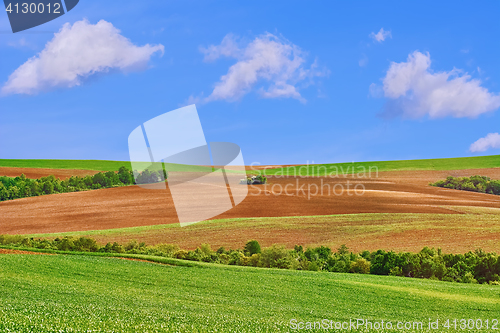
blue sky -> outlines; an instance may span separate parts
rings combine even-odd
[[[152,118],[195,101],[207,141],[229,141],[241,146],[246,163],[272,164],[385,160],[473,156],[500,153],[500,87],[498,1],[487,1],[478,6],[471,2],[443,1],[338,3],[334,2],[274,1],[107,1],[82,0],[71,12],[43,25],[24,32],[11,34],[6,12],[0,13],[0,85],[0,158],[95,159],[128,160],[127,137],[135,127]],[[108,32],[113,27],[130,42],[116,42],[127,50],[142,51],[136,57],[128,54],[104,61],[104,67],[93,64],[95,51],[85,57],[71,56],[83,43],[57,55],[51,68],[50,51],[39,57],[41,51],[70,47],[69,43],[54,36],[67,23],[69,37],[79,38],[88,31],[101,37],[101,28]],[[77,68],[77,75],[71,79],[61,78],[59,68]],[[20,75],[18,69],[35,56],[35,66],[26,69],[27,76]],[[278,60],[270,67],[266,67],[271,56]],[[40,73],[36,83],[32,82],[34,72]],[[96,25],[102,19],[109,25]],[[45,45],[54,41],[52,49]]]

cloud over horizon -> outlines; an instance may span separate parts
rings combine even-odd
[[[471,145],[469,149],[472,152],[482,152],[486,151],[490,149],[496,149],[500,148],[500,134],[498,133],[489,133],[486,137],[482,138],[479,139],[472,144]]]
[[[455,68],[448,72],[434,72],[430,69],[431,61],[430,54],[415,51],[408,55],[407,61],[399,63],[392,62],[383,80],[383,96],[389,99],[382,116],[388,117],[403,116],[409,118],[420,118],[427,115],[432,119],[450,116],[458,118],[466,117],[475,118],[482,114],[496,110],[500,107],[500,96],[481,86],[481,81],[477,79],[472,79],[470,75]]]
[[[152,55],[157,52],[164,52],[164,45],[152,45],[136,46],[128,39],[120,34],[120,30],[114,27],[111,23],[101,20],[96,24],[92,24],[85,19],[72,24],[66,23],[45,46],[41,52],[31,58],[13,72],[1,90],[2,95],[17,94],[26,94],[33,95],[46,90],[57,87],[64,87],[68,88],[80,85],[84,79],[96,73],[104,73],[113,68],[124,72],[145,69]]]
[[[229,34],[225,36],[219,45],[211,45],[205,48],[201,46],[200,51],[205,54],[204,61],[209,62],[214,61],[222,57],[234,58],[238,61],[228,69],[227,74],[223,75],[215,85],[211,94],[205,98],[198,98],[191,96],[189,100],[194,101],[209,102],[219,100],[234,101],[238,100],[255,88],[262,98],[293,98],[305,103],[305,98],[299,93],[299,88],[312,84],[314,78],[328,75],[328,70],[318,68],[316,61],[306,68],[306,53],[296,45],[287,40],[281,36],[266,33],[257,37],[247,45],[241,45],[236,36]],[[260,87],[256,87],[259,83],[263,83]],[[264,82],[269,83],[264,86]]]
[[[392,38],[392,34],[391,31],[385,31],[382,27],[376,35],[374,32],[370,33],[369,37],[380,43],[384,41],[388,38]]]

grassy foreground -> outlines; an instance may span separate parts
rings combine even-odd
[[[380,171],[417,170],[451,170],[474,169],[489,168],[500,167],[500,155],[457,158],[390,161],[344,163],[326,164],[314,165],[315,171],[312,164],[308,167],[307,175],[324,175],[324,169],[322,168],[318,171],[319,166],[325,167],[330,172],[337,167],[339,173],[344,172],[351,173],[352,169],[346,169],[355,166],[355,173],[361,170],[358,168],[366,168],[366,172],[371,167],[376,167]],[[104,171],[117,171],[122,165],[131,168],[129,161],[84,160],[48,160],[26,159],[0,159],[0,167],[39,168],[68,169],[78,169]],[[280,172],[280,169],[271,169],[266,172],[270,175]],[[304,169],[303,173],[305,176],[306,172]]]
[[[500,303],[498,286],[457,284],[426,280],[364,275],[293,271],[199,264],[191,267],[173,266],[93,256],[47,255],[0,255],[0,331],[31,332],[81,332],[86,331],[121,332],[265,332],[292,331],[289,321],[310,322],[326,319],[338,322],[360,319],[373,321],[391,321],[394,326],[399,322],[422,322],[422,332],[426,330],[429,320],[438,321],[443,332],[442,324],[448,319],[480,319],[484,322],[499,319]],[[357,332],[370,331],[359,327]],[[376,332],[388,332],[380,329]]]

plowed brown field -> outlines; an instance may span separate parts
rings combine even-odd
[[[490,169],[450,171],[414,171],[380,172],[377,177],[359,179],[355,177],[339,178],[269,178],[269,184],[251,187],[248,197],[238,206],[214,218],[301,216],[363,213],[457,213],[450,206],[472,206],[500,208],[500,197],[492,195],[445,189],[428,186],[429,182],[444,178],[449,175],[458,176],[478,174],[500,179],[500,168]],[[135,186],[99,190],[51,195],[0,202],[0,234],[22,234],[45,233],[93,230],[176,223],[177,218],[172,199],[168,191],[145,189]],[[47,173],[61,177],[71,170],[37,171],[38,174]],[[358,184],[357,192],[352,189]],[[26,174],[32,174],[26,170],[22,170]],[[343,187],[344,192],[339,195]]]
[[[206,242],[213,246],[240,247],[250,239],[257,239],[264,247],[276,243],[292,246],[296,244],[337,246],[345,242],[353,250],[374,250],[379,248],[418,251],[424,246],[440,247],[448,251],[461,252],[480,247],[492,251],[500,251],[500,229],[500,196],[430,187],[428,183],[450,176],[468,176],[478,174],[500,180],[500,168],[490,169],[447,171],[400,171],[382,172],[370,178],[343,177],[337,178],[285,178],[269,177],[269,185],[250,186],[247,198],[237,206],[212,219],[244,218],[236,223],[226,222],[215,225],[199,224],[183,228],[178,227],[178,221],[172,198],[168,190],[149,190],[134,186],[51,195],[0,202],[0,234],[36,234],[69,232],[86,231],[100,242],[118,241],[123,243],[131,239],[143,240],[149,244],[162,243],[175,243],[188,250]],[[52,174],[59,178],[96,173],[88,170],[68,170],[0,168],[0,173],[16,177],[22,173],[35,178]],[[172,223],[174,228],[96,234],[89,231],[119,228],[156,225]],[[254,220],[251,218],[270,217],[313,216],[326,217],[270,220]],[[483,213],[486,206],[494,209],[489,214],[473,213],[464,214],[466,207],[478,207]],[[345,215],[339,218],[330,218],[325,215],[360,213],[406,213],[382,215]]]

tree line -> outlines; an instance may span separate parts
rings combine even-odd
[[[469,177],[456,177],[450,176],[445,179],[447,180],[441,180],[429,185],[440,187],[452,189],[462,190],[483,193],[491,194],[500,195],[500,180],[491,180],[489,177],[476,175]]]
[[[118,171],[99,172],[92,176],[88,175],[83,177],[77,176],[73,176],[65,180],[62,180],[52,175],[36,179],[29,179],[23,174],[15,178],[3,176],[0,176],[0,201],[3,201],[50,194],[74,192],[106,188],[139,184],[143,184],[159,182],[167,178],[167,174],[163,171],[152,171],[147,169],[142,172],[135,171],[133,172],[124,167],[120,167]]]
[[[221,247],[213,251],[209,244],[203,244],[195,250],[184,250],[173,244],[160,244],[153,246],[148,246],[143,242],[131,241],[124,245],[114,242],[101,246],[94,239],[84,237],[76,238],[68,236],[52,240],[29,238],[18,235],[0,235],[0,244],[4,245],[42,249],[49,249],[65,251],[119,253],[141,254],[175,258],[185,260],[232,265],[300,270],[399,276],[404,277],[434,279],[444,281],[466,283],[486,283],[500,285],[500,257],[495,253],[489,253],[479,249],[462,254],[445,254],[439,249],[425,247],[418,253],[386,251],[382,250],[372,251],[365,251],[358,253],[351,252],[345,245],[341,245],[335,252],[328,247],[322,246],[304,249],[300,244],[291,249],[276,245],[262,249],[257,240],[248,241],[243,248],[234,250]]]

